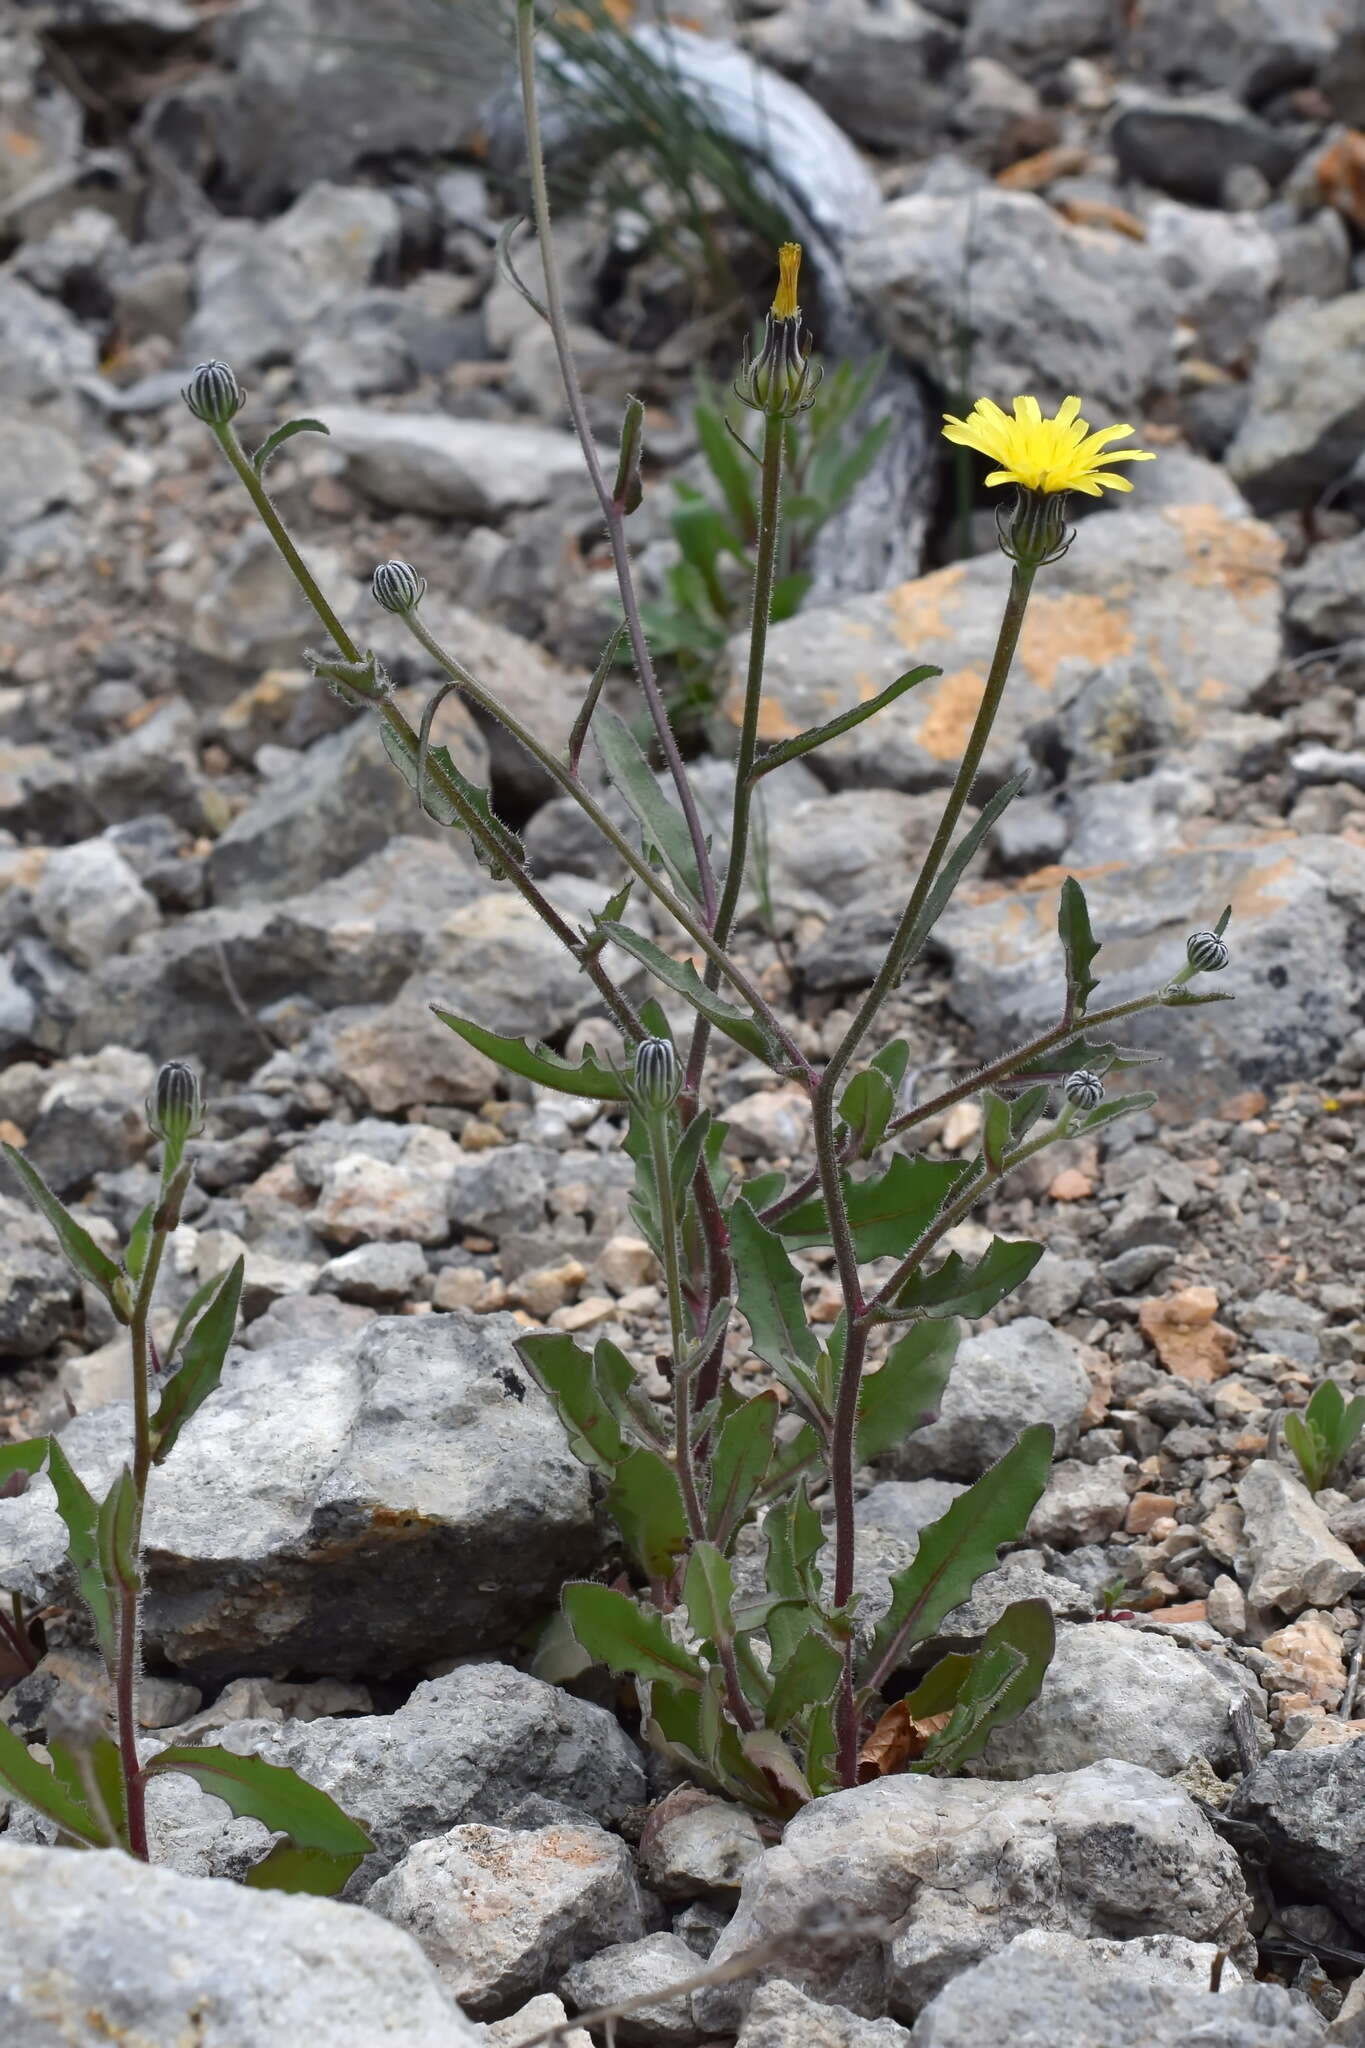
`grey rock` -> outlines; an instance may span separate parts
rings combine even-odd
[[[1103,936],[1103,1002],[1120,1001],[1154,988],[1183,961],[1186,936],[1231,902],[1233,962],[1222,983],[1240,999],[1201,1009],[1196,1018],[1161,1008],[1126,1023],[1129,1040],[1174,1054],[1159,1078],[1164,1102],[1207,1110],[1238,1089],[1324,1072],[1356,1026],[1349,964],[1365,902],[1365,853],[1337,839],[1266,840],[1218,830],[1125,872],[1080,871],[1095,931]],[[1049,979],[1056,965],[1056,886],[1047,878],[1017,885],[1011,897],[948,910],[934,934],[953,962],[950,999],[991,1047],[1046,1028],[1056,1017]]]
[[[422,1296],[427,1291],[428,1271],[426,1257],[420,1245],[409,1241],[363,1244],[329,1261],[316,1281],[319,1291],[338,1295],[345,1300],[378,1307],[395,1307]]]
[[[26,1141],[25,1156],[60,1197],[67,1198],[84,1188],[97,1172],[116,1172],[140,1159],[151,1145],[144,1105],[154,1078],[152,1063],[143,1055],[110,1045],[94,1055],[66,1060],[51,1069]]]
[[[405,511],[490,521],[518,508],[540,505],[581,472],[581,454],[574,436],[553,428],[510,422],[408,412],[392,414],[359,407],[324,406],[319,413],[353,481],[379,504]]]
[[[1315,500],[1324,488],[1349,470],[1365,450],[1365,292],[1355,291],[1324,305],[1297,301],[1277,313],[1262,332],[1247,414],[1226,455],[1227,469],[1258,510],[1302,507]]]
[[[1180,199],[1214,207],[1223,201],[1230,177],[1240,170],[1255,170],[1274,188],[1287,176],[1295,160],[1295,148],[1282,131],[1257,117],[1229,95],[1210,94],[1194,98],[1139,98],[1123,107],[1109,133],[1122,175]]]
[[[10,1360],[37,1357],[78,1327],[80,1317],[78,1284],[68,1264],[57,1252],[37,1245],[7,1244],[0,1251],[0,1359]]]
[[[359,1910],[326,1900],[255,1891],[223,1880],[186,1878],[110,1851],[81,1854],[0,1843],[0,1988],[12,2048],[42,2048],[60,2038],[74,2048],[92,2048],[122,2036],[156,2048],[176,2048],[192,2038],[204,2048],[287,2048],[304,2034],[318,2048],[371,2048],[379,2033],[424,2044],[425,2048],[473,2048],[480,2036],[450,2002],[416,1944],[406,1935]]]
[[[615,2021],[617,2040],[643,2048],[691,2048],[705,2037],[693,2018],[690,1999],[686,1996],[667,1997],[668,1988],[696,1973],[697,1957],[676,1935],[663,1933],[605,1949],[568,1971],[560,1985],[561,1994],[572,2010],[582,2012],[658,1991],[659,1997]]]
[[[76,380],[93,375],[98,364],[95,340],[60,303],[37,292],[14,275],[0,276],[0,400],[21,407],[56,399],[68,401]]]
[[[1139,1766],[1108,1759],[1072,1773],[1036,1777],[1015,1785],[898,1775],[823,1798],[802,1810],[746,1877],[737,1912],[714,1954],[718,1964],[817,1911],[891,1923],[880,1939],[863,1924],[787,1955],[760,1975],[791,1979],[811,1995],[868,2016],[887,2014],[906,2023],[957,1974],[1038,1924],[1085,1937],[1169,1933],[1245,1952],[1246,1895],[1236,1858],[1185,1792]],[[742,1984],[696,1994],[697,2014],[717,2032],[737,2026],[752,1993]]]
[[[1331,1905],[1358,1933],[1365,1932],[1365,1868],[1361,1840],[1362,1795],[1365,1791],[1365,1738],[1329,1747],[1272,1752],[1242,1781],[1228,1809],[1232,1817],[1255,1824],[1269,1844],[1271,1870],[1289,1885]]]
[[[397,1713],[299,1721],[235,1721],[214,1738],[239,1754],[255,1754],[293,1769],[325,1790],[366,1828],[376,1846],[347,1885],[347,1897],[359,1898],[414,1845],[458,1826],[477,1823],[515,1828],[592,1820],[610,1828],[647,1796],[641,1759],[612,1714],[501,1664],[471,1663],[418,1685]]]
[[[911,2036],[891,2019],[868,2020],[839,2007],[821,2003],[806,1996],[796,1986],[776,1980],[763,1985],[754,1995],[735,2048],[906,2048]]]
[[[432,1014],[432,1004],[450,1007],[451,976],[420,971],[405,982],[391,1002],[384,1005],[344,1006],[323,1016],[309,1036],[302,1054],[306,1068],[336,1083],[375,1114],[386,1115],[418,1105],[450,1104],[476,1109],[488,1100],[496,1075],[490,1063]]]
[[[1343,14],[1335,0],[1299,0],[1289,8],[1274,0],[1145,0],[1132,22],[1127,48],[1128,61],[1151,81],[1187,90],[1193,85],[1211,89],[1223,88],[1240,98],[1255,102],[1278,90],[1307,82],[1336,46]]]
[[[993,277],[992,292],[972,296],[973,372],[977,388],[1009,396],[1022,391],[1059,399],[1075,388],[1107,415],[1130,416],[1146,394],[1171,383],[1174,312],[1163,282],[1148,251],[1103,232],[1073,228],[1038,197],[986,187],[979,192],[946,198],[917,193],[890,203],[879,220],[847,253],[849,285],[889,342],[947,392],[957,389],[962,273],[968,250],[974,274]],[[1059,364],[1066,363],[1066,389],[1057,384]]]
[[[0,539],[56,508],[84,506],[94,490],[76,442],[55,423],[31,416],[23,406],[0,409],[0,464],[6,477],[5,501],[0,514]]]
[[[744,1809],[690,1786],[673,1793],[651,1812],[640,1845],[641,1866],[648,1885],[666,1899],[686,1899],[716,1892],[726,1893],[738,1890],[744,1870],[762,1850],[763,1841],[753,1816]]]
[[[268,534],[254,524],[239,533],[205,568],[186,625],[187,642],[197,653],[256,677],[263,668],[297,666],[316,621]],[[351,572],[350,561],[341,549],[325,544],[308,546],[309,563],[342,621],[363,644],[371,644],[374,607],[368,591]],[[232,729],[230,712],[224,723],[224,737],[248,758],[257,750],[255,741],[245,747]]]
[[[1054,1466],[1044,1493],[1031,1514],[1028,1527],[1029,1540],[1065,1548],[1104,1541],[1122,1526],[1137,1475],[1132,1459],[1115,1456],[1091,1463],[1066,1458]]]
[[[782,11],[761,24],[754,43],[759,53],[798,78],[804,90],[853,138],[872,147],[901,148],[944,124],[950,105],[961,38],[941,17],[912,0],[896,0],[892,7],[830,5],[827,0],[809,0],[807,5]]]
[[[969,1338],[959,1348],[937,1419],[915,1433],[883,1462],[899,1476],[912,1479],[926,1475],[974,1480],[1007,1451],[1027,1425],[1045,1421],[1054,1427],[1059,1454],[1074,1447],[1080,1417],[1091,1396],[1091,1384],[1074,1341],[1035,1318],[1027,1317]]]
[[[1237,1497],[1243,1512],[1243,1541],[1249,1573],[1246,1593],[1253,1608],[1276,1608],[1292,1616],[1309,1607],[1331,1608],[1365,1578],[1365,1567],[1331,1531],[1327,1521],[1302,1482],[1284,1466],[1267,1459],[1257,1459],[1237,1481]]]
[[[412,794],[384,752],[373,722],[366,718],[316,742],[299,761],[298,770],[269,783],[214,842],[207,864],[213,900],[225,906],[248,905],[294,896],[352,868],[401,833],[419,833],[424,825]],[[466,715],[446,738],[461,772],[479,782],[486,780],[487,749]]]
[[[1056,68],[1071,58],[1107,49],[1113,41],[1114,17],[1107,0],[1037,0],[1035,4],[1021,10],[1012,0],[973,0],[966,46],[971,55],[991,57],[1026,73],[1036,68]]]
[[[1300,566],[1286,573],[1285,581],[1286,615],[1288,622],[1311,640],[1336,644],[1365,634],[1365,533],[1314,547]]]
[[[367,0],[261,0],[218,24],[222,54],[231,68],[231,84],[211,106],[213,141],[246,211],[258,212],[320,178],[344,177],[360,164],[389,156],[438,157],[457,149],[472,131],[481,100],[506,66],[506,47],[496,33],[472,21],[457,45],[444,42],[450,24],[424,0],[389,0],[384,24],[388,48],[375,49],[373,11]],[[403,63],[398,54],[406,48],[426,51],[428,61]]]
[[[400,210],[390,195],[368,187],[343,187],[319,181],[302,194],[288,210],[264,226],[247,220],[221,220],[201,242],[196,262],[197,309],[188,326],[185,344],[194,355],[228,361],[239,375],[292,353],[319,317],[367,282],[387,252],[397,246]]]
[[[469,311],[470,279],[428,271],[401,288],[375,287],[343,300],[317,322],[297,354],[298,379],[309,400],[356,400],[410,389],[423,375],[440,377],[457,362],[485,355],[483,321]]]
[[[1170,1779],[1201,1755],[1217,1767],[1235,1764],[1237,1755],[1229,1725],[1231,1709],[1245,1699],[1264,1712],[1259,1685],[1229,1656],[1212,1649],[1190,1650],[1160,1635],[1119,1623],[1097,1621],[1083,1624],[1058,1623],[1056,1652],[1037,1699],[1014,1720],[994,1733],[976,1769],[993,1778],[1029,1778],[1038,1773],[1072,1771],[1111,1757]]]
[[[1126,2048],[1140,2040],[1146,2048],[1191,2048],[1195,2042],[1214,2048],[1316,2048],[1322,2037],[1322,2021],[1309,2005],[1278,1986],[1239,1983],[1217,1993],[1133,1972],[1118,1956],[1102,1961],[1033,1949],[1022,1936],[1000,1952],[957,1976],[927,2007],[909,2036],[914,2048],[975,2048],[984,2039],[1008,2040],[1014,2048],[1044,2048],[1063,2039],[1070,2048]],[[1115,1951],[1135,1947],[1134,1942],[1112,1943]]]
[[[0,956],[0,1053],[9,1054],[30,1043],[37,1016],[37,1007],[32,993],[18,981],[8,960]]]
[[[1274,1289],[1266,1289],[1250,1300],[1237,1303],[1234,1312],[1237,1326],[1255,1341],[1257,1350],[1281,1353],[1302,1365],[1315,1366],[1322,1360],[1320,1336],[1327,1319],[1325,1311],[1314,1304]]]
[[[1198,334],[1203,355],[1215,362],[1232,366],[1244,360],[1269,313],[1271,298],[1280,277],[1280,253],[1275,239],[1254,214],[1230,214],[1168,202],[1154,204],[1147,216],[1148,243],[1179,314]],[[1158,479],[1168,466],[1164,460],[1158,467]]]
[[[586,1471],[571,1455],[548,1404],[515,1361],[511,1321],[455,1312],[437,1317],[379,1319],[346,1338],[232,1353],[218,1393],[191,1419],[151,1493],[147,1522],[148,1638],[170,1661],[192,1675],[217,1678],[252,1670],[339,1674],[406,1670],[433,1658],[510,1643],[552,1597],[565,1576],[591,1568],[596,1547]],[[64,1537],[49,1482],[41,1477],[18,1500],[0,1501],[1,1584],[30,1593],[65,1583]],[[71,1460],[99,1493],[126,1456],[129,1414],[118,1405],[76,1419],[65,1438]]]
[[[985,756],[985,774],[1001,781],[1039,745],[1049,758],[1070,753],[1075,774],[1111,781],[1133,752],[1154,745],[1188,746],[1216,715],[1240,708],[1273,672],[1280,655],[1279,542],[1262,524],[1201,504],[1111,513],[1087,521],[1067,557],[1053,568],[1026,620],[1013,678]],[[936,663],[944,672],[820,751],[821,774],[838,786],[926,789],[951,779],[984,685],[1008,583],[1009,564],[995,550],[886,591],[804,611],[770,632],[766,706],[772,738],[808,727],[886,687],[909,661]],[[735,642],[724,673],[723,714],[737,727],[742,709],[743,647]],[[1073,705],[1081,706],[1065,734],[1061,725]]]
[[[612,1943],[635,1940],[644,1935],[643,1902],[627,1844],[590,1824],[552,1826],[520,1831],[470,1824],[419,1842],[368,1891],[366,1907],[414,1935],[452,1998],[475,2017],[496,2016],[562,1976],[573,1965]]]
[[[122,853],[108,839],[96,838],[53,850],[47,857],[33,895],[34,916],[45,936],[82,966],[92,966],[108,956],[126,950],[138,936],[157,927],[162,920],[156,903]]]

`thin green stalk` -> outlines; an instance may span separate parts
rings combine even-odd
[[[647,1118],[653,1171],[659,1206],[661,1243],[665,1273],[670,1326],[675,1434],[675,1463],[692,1541],[705,1540],[706,1526],[697,1486],[693,1452],[691,1387],[693,1368],[687,1357],[690,1339],[683,1296],[678,1220],[672,1191],[672,1167],[665,1114],[650,1112]]]
[[[476,680],[430,633],[412,610],[399,615],[416,640],[460,687],[530,753],[565,793],[572,797],[634,875],[649,890],[705,955],[718,975],[728,979],[794,1063],[805,1069],[809,1066],[796,1043],[750,977],[728,955],[707,926],[695,916],[634,847],[579,780],[494,694]],[[382,708],[387,714],[393,707],[387,703]]]
[[[685,819],[702,888],[703,909],[708,926],[714,921],[716,906],[714,875],[703,824],[659,687],[641,619],[624,528],[625,512],[608,481],[596,448],[569,339],[555,252],[535,82],[534,0],[516,0],[516,38],[531,198],[545,284],[545,307],[573,425],[605,522],[632,652],[652,722]]]
[[[1016,562],[991,668],[969,741],[934,837],[878,975],[824,1072],[822,1087],[832,1090],[906,965],[905,956],[978,773],[1001,702],[1022,627],[1036,569]]]
[[[638,1018],[595,954],[585,954],[580,938],[518,864],[507,862],[505,850],[488,832],[483,821],[435,760],[428,759],[427,772],[471,836],[502,865],[512,884],[591,979],[627,1037],[636,1040],[646,1034]],[[291,537],[230,424],[212,426],[213,433],[305,598],[347,662],[361,664],[363,653],[334,612]],[[377,713],[410,749],[416,750],[418,737],[407,718],[389,698],[373,704]]]

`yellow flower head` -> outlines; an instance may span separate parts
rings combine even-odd
[[[800,310],[797,297],[797,285],[803,250],[799,243],[789,242],[779,246],[779,282],[771,308],[772,315],[779,320],[791,320],[799,317]]]
[[[1039,494],[1075,491],[1098,498],[1105,487],[1123,492],[1133,489],[1130,480],[1106,467],[1110,463],[1155,460],[1153,453],[1136,449],[1111,450],[1109,444],[1132,433],[1131,425],[1113,425],[1091,434],[1088,423],[1079,417],[1080,398],[1067,397],[1053,418],[1044,418],[1034,396],[1016,396],[1012,418],[989,399],[979,399],[965,421],[945,414],[944,438],[976,450],[1001,465],[986,478],[988,486],[1011,484]]]

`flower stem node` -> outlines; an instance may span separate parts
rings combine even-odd
[[[146,1117],[150,1132],[178,1156],[189,1139],[198,1135],[203,1127],[203,1105],[199,1079],[192,1067],[182,1061],[171,1061],[161,1066],[146,1104]]]
[[[682,1076],[675,1049],[670,1041],[663,1038],[653,1037],[642,1040],[635,1050],[633,1074],[633,1091],[642,1108],[656,1113],[667,1111],[677,1098],[681,1085]]]
[[[747,341],[741,370],[733,388],[741,403],[772,418],[791,418],[812,407],[823,372],[811,359],[811,338],[804,325],[796,291],[802,253],[800,243],[785,243],[779,249],[779,284],[766,319],[763,339],[757,356],[752,356]]]
[[[400,615],[416,609],[425,594],[427,583],[410,564],[395,558],[377,565],[372,575],[371,588],[375,601],[386,610]]]
[[[1063,1083],[1063,1091],[1069,1103],[1085,1112],[1093,1111],[1104,1097],[1104,1087],[1101,1078],[1091,1070],[1079,1069],[1067,1075]]]
[[[211,360],[195,366],[181,394],[190,411],[200,420],[212,426],[226,426],[245,405],[245,396],[231,368],[221,361]]]
[[[1188,963],[1197,971],[1203,973],[1215,973],[1223,971],[1229,964],[1230,950],[1220,935],[1210,930],[1201,930],[1189,935],[1186,948]]]

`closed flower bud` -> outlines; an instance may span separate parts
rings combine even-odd
[[[170,1061],[159,1070],[152,1093],[147,1099],[146,1113],[149,1130],[175,1151],[182,1149],[187,1139],[196,1135],[203,1128],[203,1107],[199,1081],[193,1069],[184,1062]]]
[[[1068,1074],[1063,1083],[1063,1090],[1068,1102],[1080,1109],[1088,1112],[1098,1106],[1104,1095],[1103,1081],[1093,1071],[1081,1069]]]
[[[426,582],[410,564],[400,560],[389,560],[378,565],[372,574],[371,589],[376,602],[386,610],[399,614],[415,609],[421,600],[427,587]]]
[[[637,1046],[634,1061],[634,1088],[636,1096],[643,1107],[660,1111],[668,1109],[676,1099],[681,1085],[681,1075],[675,1050],[670,1041],[662,1038],[647,1038]]]
[[[192,413],[201,420],[212,425],[227,425],[245,403],[245,397],[231,368],[223,362],[214,360],[197,365],[192,371],[187,386],[182,388],[182,396]]]
[[[1223,971],[1229,963],[1230,956],[1229,948],[1219,935],[1209,929],[1192,933],[1187,940],[1187,960],[1196,971],[1210,973]]]

